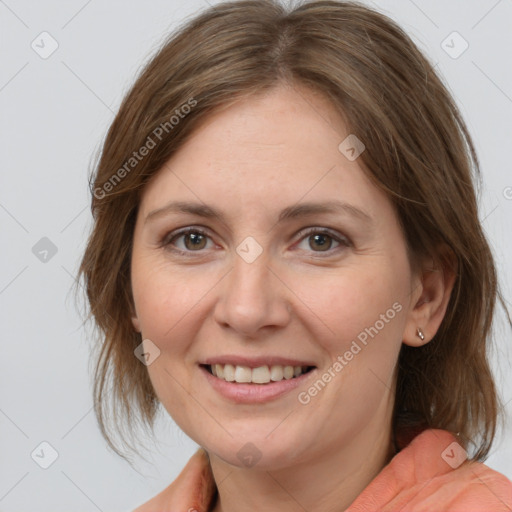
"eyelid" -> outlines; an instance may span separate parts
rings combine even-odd
[[[209,230],[201,226],[189,226],[178,229],[166,234],[162,239],[159,245],[164,248],[172,247],[170,250],[180,254],[193,255],[194,252],[200,253],[203,251],[192,251],[179,249],[171,246],[173,245],[171,242],[181,237],[190,233],[195,233],[203,235],[211,240],[212,238],[210,234],[209,235]]]
[[[201,226],[191,225],[193,226],[188,226],[174,230],[170,232],[166,232],[166,233],[162,238],[162,243],[167,243],[176,238],[183,235],[191,232],[203,234],[209,236],[207,229]]]
[[[345,247],[353,247],[352,241],[346,236],[333,229],[325,227],[316,226],[303,229],[297,235],[299,238],[298,242],[295,245],[302,242],[309,235],[315,234],[326,235],[328,236],[340,244],[339,246],[331,250],[323,251],[311,251],[312,253],[321,257],[325,257],[330,256],[337,252],[338,249]],[[326,256],[322,256],[323,253]]]
[[[335,230],[327,227],[317,226],[306,228],[300,231],[296,236],[298,236],[302,239],[309,234],[326,234],[341,242],[344,242],[348,244],[352,244],[350,240],[347,236],[342,234]]]
[[[316,254],[321,257],[325,257],[333,255],[340,247],[352,247],[353,245],[350,239],[346,236],[330,228],[317,226],[312,226],[301,230],[293,237],[298,239],[294,246],[301,242],[310,234],[325,234],[340,244],[340,246],[326,251],[310,251],[311,253]],[[167,248],[172,246],[172,241],[178,239],[183,236],[190,233],[198,233],[208,238],[213,241],[210,234],[210,230],[201,226],[197,226],[191,225],[174,231],[165,235],[160,244],[162,247]],[[192,256],[195,252],[201,254],[203,250],[194,251],[186,250],[182,250],[174,247],[169,250],[180,254]],[[322,256],[323,252],[327,256]]]

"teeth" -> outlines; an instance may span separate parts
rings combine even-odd
[[[264,384],[270,382],[270,372],[268,367],[266,366],[261,366],[263,367],[254,368],[252,371],[252,377],[251,381],[254,383]]]
[[[306,371],[307,367],[295,366],[287,365],[289,366],[274,365],[270,366],[263,366],[251,369],[250,367],[241,365],[237,366],[229,364],[224,365],[220,364],[210,365],[211,373],[219,378],[229,382],[246,383],[266,384],[272,381],[276,382],[284,379],[288,380],[299,376]]]
[[[283,371],[283,375],[286,380],[293,378],[294,374],[294,367],[292,366],[285,366]]]
[[[280,366],[274,365],[276,366],[271,366],[270,371],[270,379],[273,381],[279,381],[283,379],[284,370],[282,366]]]
[[[239,383],[250,383],[252,379],[252,372],[250,368],[246,366],[236,366],[235,371],[235,381]]]
[[[234,365],[226,364],[223,369],[224,375],[224,380],[231,382],[235,381],[235,369]],[[220,366],[222,365],[217,365]]]
[[[213,367],[215,367],[215,371],[213,373],[220,378],[224,378],[224,369],[223,365],[217,364],[213,365],[212,366],[212,370],[213,372]]]

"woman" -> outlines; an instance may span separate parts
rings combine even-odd
[[[81,266],[93,315],[103,334],[95,381],[96,412],[104,435],[117,453],[105,420],[112,406],[119,425],[142,420],[151,427],[160,402],[174,420],[200,447],[177,481],[136,511],[329,510],[474,510],[496,511],[512,509],[512,483],[483,464],[495,434],[500,406],[486,355],[496,298],[500,299],[493,258],[478,219],[472,172],[478,173],[478,162],[469,133],[451,97],[428,62],[401,29],[383,15],[355,3],[325,0],[305,3],[289,11],[273,1],[228,2],[211,8],[174,34],[143,71],[125,99],[111,127],[92,183],[94,226]],[[113,403],[106,402],[106,387],[111,382]]]

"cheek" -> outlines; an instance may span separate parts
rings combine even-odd
[[[132,265],[132,287],[135,305],[143,336],[155,342],[162,351],[178,353],[183,347],[180,339],[190,338],[194,331],[200,323],[197,318],[197,312],[201,310],[201,304],[218,280],[213,272],[197,272],[190,268],[183,270],[171,268],[164,263],[134,258]]]
[[[406,281],[403,276],[389,274],[385,275],[355,272],[325,283],[323,292],[316,286],[311,309],[315,311],[329,330],[319,328],[316,332],[316,342],[321,345],[328,358],[318,377],[325,385],[317,381],[300,396],[301,403],[307,403],[321,419],[327,410],[330,417],[325,428],[345,424],[350,428],[358,429],[381,407],[386,406],[392,395],[394,371],[402,342],[402,335],[406,318],[403,295],[407,290]],[[347,417],[353,418],[353,423],[347,425]]]
[[[327,276],[323,279],[316,278],[314,282],[304,278],[298,281],[300,287],[299,296],[307,298],[305,302],[311,311],[310,316],[316,316],[327,329],[322,329],[326,347],[331,355],[346,351],[353,340],[359,340],[363,346],[370,339],[380,339],[382,344],[388,341],[395,343],[399,340],[404,326],[404,308],[403,300],[408,290],[406,272],[396,272],[390,267],[384,272],[381,268],[361,268],[347,269],[337,277]]]
[[[198,276],[194,277],[172,270],[164,263],[134,258],[132,268],[132,286],[137,316],[140,322],[143,339],[150,339],[160,350],[159,357],[147,367],[149,377],[159,399],[170,415],[187,426],[186,413],[190,408],[190,397],[184,388],[189,388],[188,375],[189,367],[188,352],[191,344],[195,338],[200,324],[197,314],[201,299],[211,286]]]
[[[141,326],[143,336],[152,339],[160,339],[163,333],[171,327],[176,304],[173,304],[173,296],[172,292],[173,286],[169,279],[158,270],[135,260],[132,264],[132,288],[136,312]]]

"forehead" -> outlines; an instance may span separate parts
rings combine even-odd
[[[268,210],[301,201],[343,200],[366,205],[367,210],[376,209],[385,198],[368,179],[357,161],[351,161],[337,148],[349,134],[343,119],[328,100],[308,89],[285,86],[274,89],[262,95],[245,98],[209,116],[178,151],[157,174],[143,192],[141,208],[143,215],[173,199],[185,199],[217,204],[241,210],[255,208]]]

